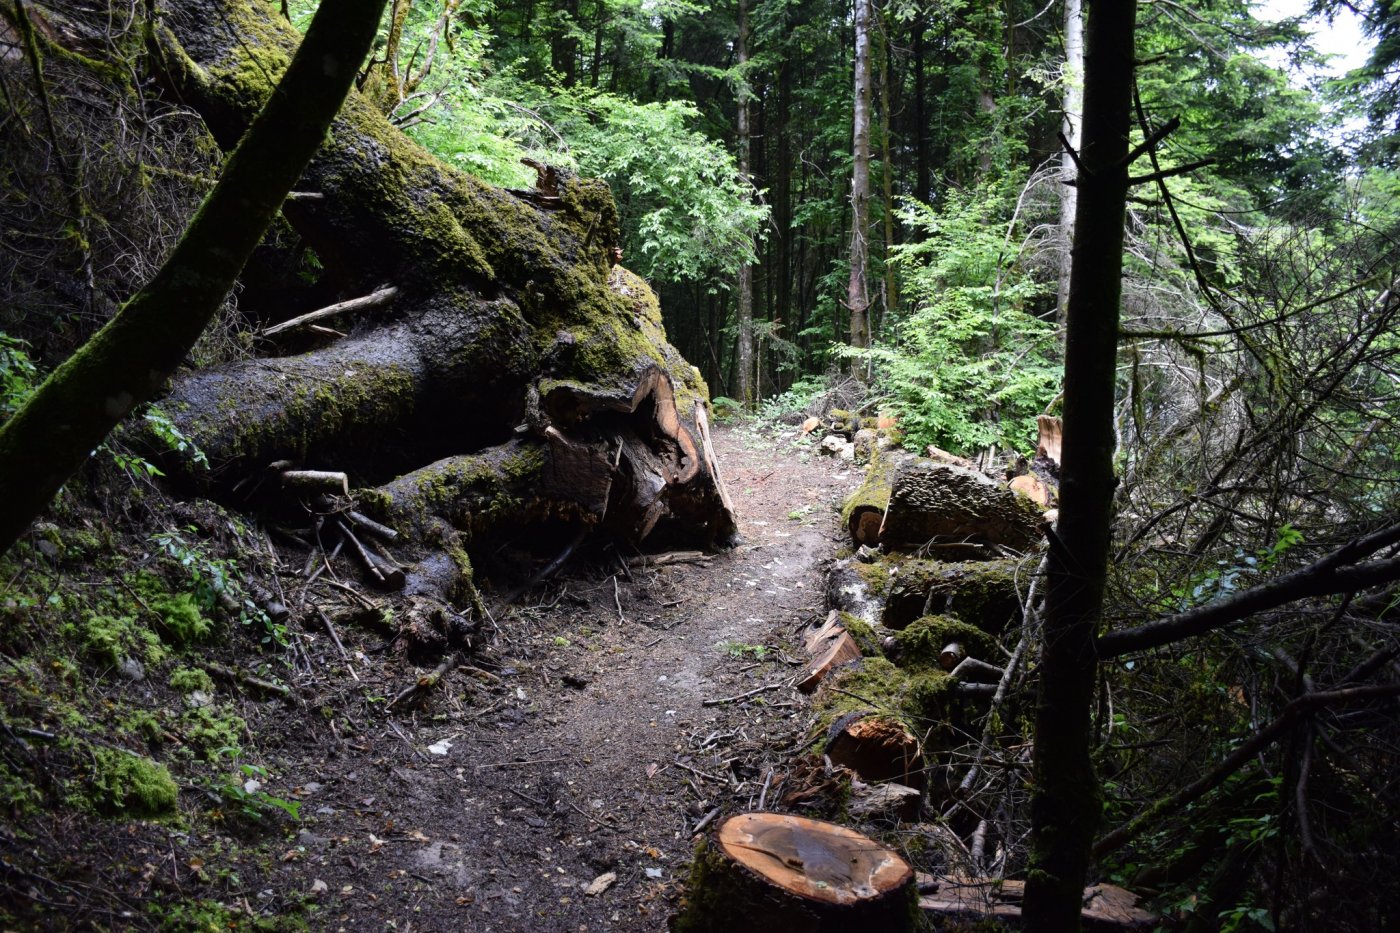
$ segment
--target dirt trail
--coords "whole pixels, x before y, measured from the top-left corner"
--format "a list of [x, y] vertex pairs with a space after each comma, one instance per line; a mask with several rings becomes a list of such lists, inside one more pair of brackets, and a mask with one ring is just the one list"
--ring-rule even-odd
[[[325, 885], [312, 926], [328, 929], [569, 931], [663, 929], [690, 857], [694, 827], [717, 808], [724, 813], [756, 807], [771, 769], [768, 801], [777, 796], [785, 754], [806, 741], [807, 702], [788, 685], [798, 668], [791, 644], [794, 629], [823, 611], [822, 568], [835, 549], [835, 507], [857, 476], [786, 437], [775, 441], [741, 429], [721, 428], [715, 435], [721, 463], [740, 514], [743, 545], [706, 563], [673, 565], [611, 576], [616, 566], [558, 582], [531, 596], [543, 604], [501, 617], [490, 672], [457, 675], [423, 712], [389, 721], [372, 711], [323, 756], [290, 762], [285, 776], [305, 802], [298, 847], [270, 872], [271, 897], [287, 897]], [[611, 872], [616, 878], [601, 894], [585, 894], [589, 884]], [[703, 705], [773, 684], [785, 685], [728, 703]]]

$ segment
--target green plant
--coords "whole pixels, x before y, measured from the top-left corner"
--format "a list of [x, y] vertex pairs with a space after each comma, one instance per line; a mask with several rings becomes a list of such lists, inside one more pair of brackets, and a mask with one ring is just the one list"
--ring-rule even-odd
[[[217, 605], [236, 605], [241, 625], [256, 629], [263, 644], [285, 647], [289, 644], [286, 626], [273, 620], [245, 594], [237, 566], [232, 560], [212, 557], [201, 544], [187, 540], [180, 531], [170, 530], [152, 535], [151, 539], [164, 554], [188, 573], [194, 588], [193, 595], [199, 606], [206, 612], [212, 612]], [[197, 527], [187, 526], [184, 531], [198, 533]]]
[[1034, 278], [1015, 249], [1008, 246], [1021, 221], [1013, 220], [1019, 178], [992, 180], [968, 191], [950, 190], [938, 207], [908, 201], [902, 216], [916, 237], [896, 250], [894, 261], [915, 311], [896, 325], [894, 344], [848, 353], [877, 363], [884, 370], [890, 405], [898, 414], [906, 445], [917, 450], [931, 443], [959, 453], [994, 444], [1016, 450], [1031, 448], [1037, 435], [1036, 417], [1055, 396], [1062, 376], [1053, 323], [1034, 314], [1048, 287]]
[[749, 644], [737, 641], [726, 641], [719, 644], [719, 648], [730, 657], [739, 658], [750, 657], [760, 661], [764, 660], [770, 649], [764, 645]]
[[23, 404], [38, 383], [38, 371], [28, 354], [26, 342], [0, 332], [0, 421], [7, 419]]
[[235, 746], [226, 746], [217, 750], [216, 756], [229, 758], [237, 764], [237, 772], [222, 782], [214, 784], [210, 789], [221, 799], [227, 809], [222, 812], [225, 818], [233, 817], [255, 824], [262, 824], [280, 815], [284, 815], [295, 821], [300, 821], [300, 803], [270, 794], [262, 789], [268, 779], [268, 770], [264, 767], [236, 760], [242, 755], [242, 749]]

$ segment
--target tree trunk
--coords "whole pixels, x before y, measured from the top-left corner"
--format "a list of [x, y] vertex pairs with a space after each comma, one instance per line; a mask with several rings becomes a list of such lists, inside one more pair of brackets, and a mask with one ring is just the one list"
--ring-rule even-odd
[[[735, 529], [733, 513], [708, 444], [705, 387], [697, 372], [666, 341], [657, 300], [645, 282], [610, 261], [618, 236], [617, 213], [605, 185], [540, 165], [536, 191], [511, 194], [449, 169], [407, 140], [367, 103], [353, 94], [298, 186], [324, 197], [286, 204], [285, 213], [335, 279], [354, 295], [388, 285], [398, 289], [393, 305], [364, 312], [352, 337], [302, 355], [244, 361], [177, 378], [164, 405], [175, 423], [207, 456], [214, 469], [188, 477], [221, 494], [274, 461], [347, 472], [367, 510], [412, 532], [415, 547], [457, 555], [459, 541], [511, 525], [514, 533], [533, 520], [600, 526], [634, 544], [658, 531], [705, 543], [724, 542]], [[174, 77], [183, 98], [199, 109], [221, 140], [236, 139], [269, 89], [261, 69], [244, 65], [251, 50], [274, 59], [296, 36], [247, 0], [204, 0], [183, 6], [168, 19], [188, 69]], [[240, 25], [237, 37], [219, 25], [233, 20]]]
[[1125, 208], [1136, 4], [1130, 0], [1092, 0], [1089, 8], [1085, 70], [1084, 130], [1067, 323], [1060, 516], [1049, 556], [1042, 661], [1035, 725], [1031, 863], [1026, 892], [1027, 930], [1077, 929], [1090, 851], [1101, 810], [1099, 789], [1090, 758], [1090, 715], [1094, 691], [1096, 660], [1093, 639], [1101, 616], [1115, 484], [1113, 415]]
[[846, 302], [850, 315], [849, 338], [852, 347], [865, 348], [870, 344], [868, 269], [868, 226], [870, 187], [870, 168], [871, 44], [870, 25], [871, 13], [870, 0], [855, 0], [855, 50], [853, 138], [853, 169], [851, 195], [852, 223], [849, 255], [850, 273]]
[[[1064, 39], [1066, 58], [1063, 77], [1064, 82], [1062, 132], [1071, 149], [1077, 152], [1082, 142], [1084, 45], [1082, 0], [1065, 0], [1064, 23]], [[1069, 298], [1071, 257], [1078, 186], [1062, 183], [1076, 178], [1076, 170], [1071, 153], [1067, 148], [1061, 155], [1060, 215], [1064, 248], [1060, 262], [1057, 299], [1057, 314], [1062, 323], [1065, 318]]]
[[[738, 270], [737, 297], [738, 337], [736, 359], [737, 378], [735, 383], [740, 402], [746, 410], [752, 408], [756, 401], [754, 389], [753, 276], [752, 263], [745, 261]], [[750, 95], [746, 65], [749, 59], [749, 29], [747, 0], [739, 0], [738, 11], [737, 76], [735, 82], [739, 168], [740, 177], [748, 181], [751, 169]]]
[[891, 157], [891, 111], [890, 74], [891, 44], [888, 35], [894, 23], [887, 19], [884, 23], [880, 74], [881, 84], [880, 101], [881, 105], [880, 122], [881, 127], [882, 189], [883, 250], [882, 259], [884, 293], [880, 326], [872, 326], [872, 335], [878, 335], [884, 322], [892, 320], [898, 309], [898, 285], [891, 259], [894, 247], [895, 228], [894, 222], [893, 185], [894, 166]]
[[[0, 552], [6, 551], [116, 424], [137, 405], [149, 399], [178, 366], [208, 324], [325, 135], [326, 129], [342, 104], [378, 27], [385, 0], [351, 0], [316, 14], [304, 41], [287, 33], [270, 65], [286, 72], [272, 95], [272, 76], [258, 72], [265, 91], [247, 104], [240, 141], [216, 186], [159, 272], [87, 343], [53, 373], [20, 410], [0, 428], [0, 487], [6, 491], [0, 511]], [[189, 62], [176, 59], [168, 63], [182, 69], [189, 85], [210, 81]], [[270, 9], [257, 13], [271, 21]]]

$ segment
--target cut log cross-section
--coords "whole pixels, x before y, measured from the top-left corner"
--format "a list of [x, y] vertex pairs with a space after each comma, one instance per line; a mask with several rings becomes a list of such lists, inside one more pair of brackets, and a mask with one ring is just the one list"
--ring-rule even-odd
[[786, 933], [900, 933], [914, 929], [916, 917], [914, 875], [909, 865], [894, 851], [853, 830], [832, 823], [791, 815], [754, 811], [725, 819], [697, 856], [685, 903], [673, 928], [680, 933], [727, 933], [774, 930]]

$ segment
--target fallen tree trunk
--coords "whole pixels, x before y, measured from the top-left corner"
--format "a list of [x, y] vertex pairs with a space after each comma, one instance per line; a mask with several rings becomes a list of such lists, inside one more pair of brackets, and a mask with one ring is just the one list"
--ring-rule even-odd
[[[344, 471], [367, 515], [408, 536], [420, 560], [466, 566], [457, 550], [507, 523], [517, 533], [535, 519], [598, 526], [634, 544], [659, 531], [704, 545], [727, 542], [737, 527], [708, 434], [705, 383], [666, 341], [655, 296], [643, 281], [612, 263], [619, 236], [616, 210], [605, 184], [542, 168], [551, 203], [497, 189], [446, 167], [404, 137], [368, 102], [353, 93], [296, 188], [316, 195], [286, 202], [283, 213], [325, 267], [324, 277], [344, 295], [392, 294], [392, 299], [357, 303], [360, 317], [352, 336], [304, 354], [239, 362], [177, 378], [162, 404], [178, 428], [207, 456], [211, 471], [184, 470], [190, 481], [219, 494], [278, 460], [302, 470]], [[267, 95], [298, 35], [270, 7], [247, 0], [190, 0], [165, 10], [160, 40], [167, 81], [180, 98], [198, 110], [222, 146], [237, 141]]]
[[806, 933], [841, 933], [851, 930], [890, 933], [915, 929], [914, 873], [896, 852], [853, 830], [832, 823], [792, 815], [758, 812], [736, 815], [723, 821], [697, 854], [682, 910], [673, 927], [679, 933], [746, 930], [791, 930]]

